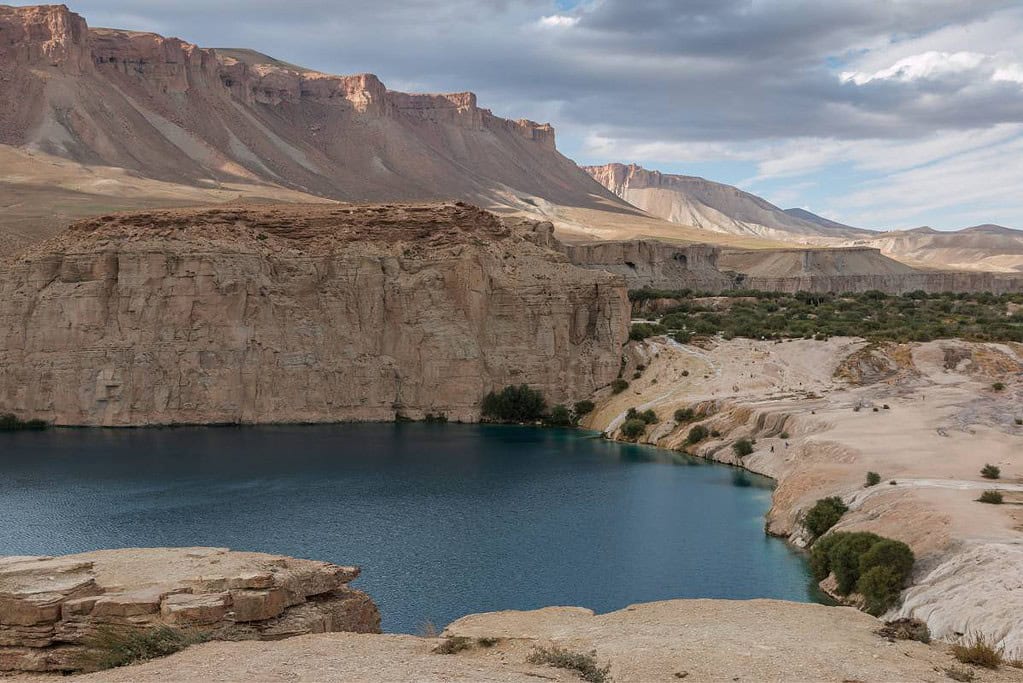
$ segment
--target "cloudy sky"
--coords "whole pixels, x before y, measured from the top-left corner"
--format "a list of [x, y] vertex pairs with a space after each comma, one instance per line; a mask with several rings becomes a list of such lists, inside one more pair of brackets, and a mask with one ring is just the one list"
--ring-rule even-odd
[[499, 115], [551, 121], [558, 129], [559, 149], [580, 163], [628, 162], [735, 184], [785, 207], [800, 206], [844, 222], [867, 227], [900, 228], [928, 224], [941, 230], [988, 222], [1023, 228], [1023, 0], [217, 0], [66, 0], [93, 25], [156, 31], [208, 46], [251, 47], [285, 60], [332, 73], [374, 72], [393, 89], [432, 91], [474, 90]]

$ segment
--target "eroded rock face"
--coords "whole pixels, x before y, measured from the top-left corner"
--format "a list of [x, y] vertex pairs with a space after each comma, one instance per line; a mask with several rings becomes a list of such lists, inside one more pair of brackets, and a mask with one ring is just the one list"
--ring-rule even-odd
[[431, 413], [459, 420], [476, 420], [481, 399], [491, 389], [524, 382], [540, 389], [552, 403], [579, 400], [615, 379], [628, 323], [628, 303], [622, 280], [606, 273], [573, 267], [560, 255], [529, 240], [491, 214], [464, 204], [440, 205], [314, 206], [165, 211], [123, 215], [82, 222], [0, 272], [0, 410], [68, 425], [301, 422], [419, 418]]
[[99, 639], [110, 633], [144, 631], [163, 625], [216, 639], [255, 639], [274, 640], [294, 635], [340, 631], [380, 633], [380, 615], [371, 598], [347, 585], [359, 575], [359, 568], [257, 553], [234, 552], [221, 548], [156, 548], [100, 551], [61, 557], [0, 557], [0, 671], [71, 671], [87, 668]]

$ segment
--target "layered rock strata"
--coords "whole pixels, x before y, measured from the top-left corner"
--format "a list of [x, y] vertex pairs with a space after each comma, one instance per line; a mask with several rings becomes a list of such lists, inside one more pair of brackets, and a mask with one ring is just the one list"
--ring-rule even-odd
[[155, 548], [99, 551], [60, 557], [0, 557], [0, 671], [73, 671], [90, 668], [107, 640], [166, 626], [201, 638], [275, 640], [295, 635], [341, 631], [380, 633], [380, 614], [369, 596], [347, 585], [360, 574], [358, 568], [256, 553], [233, 552], [222, 548]]
[[0, 270], [0, 411], [67, 425], [115, 425], [300, 422], [421, 418], [429, 413], [466, 421], [478, 419], [480, 399], [490, 390], [524, 382], [541, 390], [552, 403], [585, 398], [617, 377], [620, 349], [627, 335], [629, 312], [624, 283], [615, 275], [573, 267], [563, 256], [533, 242], [549, 240], [550, 224], [509, 226], [488, 213], [464, 204], [435, 205], [296, 206], [163, 211], [109, 216], [80, 223]]

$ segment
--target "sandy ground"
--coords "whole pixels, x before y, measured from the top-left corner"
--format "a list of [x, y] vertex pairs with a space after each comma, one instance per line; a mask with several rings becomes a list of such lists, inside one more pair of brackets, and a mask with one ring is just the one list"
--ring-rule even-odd
[[[756, 451], [742, 461], [746, 468], [775, 477], [779, 483], [767, 521], [769, 530], [803, 546], [806, 541], [797, 517], [819, 498], [839, 494], [851, 508], [835, 529], [871, 531], [908, 542], [918, 556], [913, 588], [906, 592], [902, 614], [925, 617], [939, 638], [982, 631], [1017, 656], [1023, 656], [1023, 508], [1023, 427], [1015, 422], [1023, 417], [1023, 347], [1017, 344], [974, 344], [952, 341], [870, 347], [862, 340], [843, 338], [773, 342], [744, 340], [714, 341], [701, 348], [660, 338], [632, 347], [624, 377], [631, 378], [639, 365], [647, 366], [624, 393], [606, 398], [586, 421], [588, 427], [615, 432], [629, 407], [656, 410], [661, 422], [648, 428], [644, 440], [668, 448], [682, 449], [691, 424], [675, 425], [673, 411], [687, 406], [713, 414], [703, 424], [722, 435], [690, 448], [694, 453], [725, 462], [737, 462], [730, 446], [741, 436], [756, 438]], [[975, 502], [985, 489], [1003, 490], [1007, 504], [996, 506]], [[983, 480], [979, 471], [987, 462], [1002, 468], [1000, 481]], [[883, 483], [870, 489], [863, 487], [867, 471], [879, 472]], [[1003, 391], [992, 388], [995, 381], [1006, 383]]]
[[[556, 645], [574, 652], [594, 653], [599, 666], [609, 665], [613, 681], [947, 681], [945, 669], [958, 665], [943, 644], [926, 645], [910, 641], [889, 642], [875, 633], [881, 622], [853, 609], [775, 601], [679, 600], [638, 605], [600, 616], [581, 608], [549, 608], [527, 612], [502, 612], [467, 616], [453, 623], [444, 633], [472, 638], [474, 646], [453, 656], [432, 653], [440, 639], [392, 635], [316, 634], [273, 642], [207, 643], [161, 660], [76, 678], [83, 681], [537, 681], [579, 681], [575, 673], [525, 662], [535, 645]], [[1023, 681], [1023, 670], [1004, 666], [995, 671], [976, 671], [978, 681]], [[475, 638], [496, 638], [492, 648], [475, 645]]]

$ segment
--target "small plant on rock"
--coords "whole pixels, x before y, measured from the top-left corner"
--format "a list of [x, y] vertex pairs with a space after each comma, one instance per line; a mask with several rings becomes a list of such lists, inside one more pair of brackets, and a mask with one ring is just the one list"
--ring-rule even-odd
[[995, 391], [1002, 391], [1006, 388], [1004, 383], [999, 381], [992, 384], [992, 389]]
[[432, 650], [436, 654], [452, 655], [465, 650], [471, 649], [474, 643], [470, 638], [462, 636], [448, 636], [437, 646]]
[[1003, 495], [1000, 491], [994, 490], [985, 490], [976, 501], [989, 504], [1003, 504]]
[[1000, 479], [1000, 468], [994, 465], [990, 464], [985, 464], [980, 472], [982, 477], [988, 479]]
[[972, 636], [965, 638], [960, 642], [952, 645], [952, 652], [956, 659], [962, 663], [978, 666], [990, 669], [994, 669], [1003, 663], [1003, 652], [991, 643], [981, 634], [975, 634]]
[[678, 423], [683, 423], [691, 421], [694, 419], [695, 415], [693, 410], [689, 408], [679, 409], [674, 412], [674, 420]]
[[602, 667], [598, 665], [595, 652], [583, 653], [573, 652], [563, 648], [553, 646], [548, 648], [536, 647], [529, 656], [527, 661], [532, 664], [545, 665], [574, 671], [585, 681], [589, 683], [607, 683], [611, 681], [609, 664]]
[[708, 437], [708, 431], [706, 427], [702, 425], [694, 425], [689, 431], [685, 442], [690, 445], [695, 445]]
[[733, 451], [738, 458], [743, 458], [753, 453], [754, 449], [753, 442], [747, 438], [741, 438], [733, 444]]

